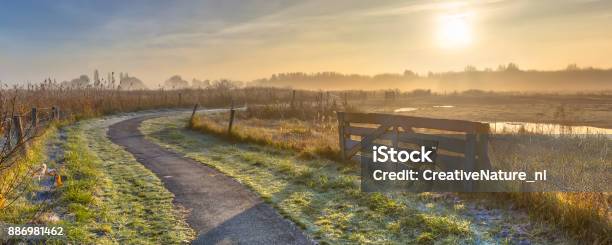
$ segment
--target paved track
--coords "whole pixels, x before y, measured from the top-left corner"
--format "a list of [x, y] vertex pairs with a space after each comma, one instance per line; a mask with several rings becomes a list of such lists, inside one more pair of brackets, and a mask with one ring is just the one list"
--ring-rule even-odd
[[175, 203], [190, 210], [187, 220], [190, 225], [199, 234], [193, 244], [313, 244], [310, 240], [293, 224], [282, 217], [271, 207], [265, 203], [254, 193], [233, 179], [203, 164], [175, 153], [147, 140], [138, 129], [142, 121], [160, 116], [145, 116], [127, 120], [114, 124], [109, 128], [108, 135], [113, 142], [124, 147], [127, 151], [133, 154], [139, 162], [154, 172], [164, 183], [165, 187], [175, 195]]

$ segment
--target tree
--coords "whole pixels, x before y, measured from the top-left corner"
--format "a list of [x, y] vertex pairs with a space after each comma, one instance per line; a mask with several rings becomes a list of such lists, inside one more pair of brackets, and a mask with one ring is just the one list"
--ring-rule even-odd
[[98, 87], [100, 84], [100, 82], [99, 73], [97, 69], [95, 70], [94, 71], [93, 79], [94, 85], [94, 86]]
[[90, 82], [90, 80], [88, 76], [86, 75], [81, 75], [80, 77], [67, 81], [62, 82], [63, 84], [69, 87], [76, 88], [84, 88], [88, 86]]
[[209, 86], [210, 86], [210, 82], [211, 81], [207, 80], [202, 81], [194, 78], [192, 81], [192, 88], [198, 89], [199, 88], [205, 88]]
[[469, 65], [465, 67], [464, 70], [466, 72], [476, 72], [477, 70], [477, 68], [476, 67], [472, 65]]
[[404, 77], [416, 77], [417, 75], [416, 73], [410, 70], [405, 70], [403, 74]]
[[122, 90], [141, 90], [146, 89], [146, 87], [143, 82], [139, 79], [135, 77], [131, 77], [127, 74], [129, 73], [124, 73], [122, 79], [120, 79], [119, 87], [118, 88]]
[[171, 77], [164, 82], [164, 87], [171, 89], [184, 89], [189, 87], [189, 82], [182, 79], [182, 77], [178, 75], [175, 75]]
[[576, 65], [578, 64], [572, 63], [574, 64], [569, 64], [566, 68], [567, 71], [577, 71], [581, 69]]
[[514, 62], [513, 64], [512, 62], [508, 64], [506, 68], [506, 71], [520, 71], [519, 67]]

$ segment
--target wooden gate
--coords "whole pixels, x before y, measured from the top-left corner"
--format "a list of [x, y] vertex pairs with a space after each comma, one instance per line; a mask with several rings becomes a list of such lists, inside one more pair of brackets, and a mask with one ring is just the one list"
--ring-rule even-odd
[[463, 169], [467, 171], [472, 171], [478, 169], [491, 169], [488, 154], [488, 136], [489, 128], [488, 124], [461, 120], [436, 119], [398, 115], [371, 113], [357, 113], [337, 112], [340, 149], [343, 159], [350, 159], [362, 150], [363, 146], [375, 145], [382, 141], [391, 142], [386, 144], [402, 151], [401, 143], [417, 145], [427, 145], [429, 141], [435, 143], [437, 152], [436, 165], [443, 170]]

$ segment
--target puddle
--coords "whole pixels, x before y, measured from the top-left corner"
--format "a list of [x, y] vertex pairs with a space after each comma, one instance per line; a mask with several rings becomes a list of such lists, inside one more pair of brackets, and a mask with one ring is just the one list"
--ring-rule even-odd
[[436, 108], [453, 108], [456, 106], [452, 105], [437, 105], [432, 107]]
[[588, 126], [569, 126], [557, 124], [539, 123], [517, 122], [489, 122], [490, 130], [494, 133], [510, 133], [525, 132], [541, 134], [572, 134], [576, 135], [583, 134], [603, 134], [607, 135], [612, 136], [612, 129], [601, 128]]
[[405, 107], [403, 108], [399, 108], [394, 110], [395, 113], [402, 112], [409, 112], [418, 110], [418, 108], [409, 107]]

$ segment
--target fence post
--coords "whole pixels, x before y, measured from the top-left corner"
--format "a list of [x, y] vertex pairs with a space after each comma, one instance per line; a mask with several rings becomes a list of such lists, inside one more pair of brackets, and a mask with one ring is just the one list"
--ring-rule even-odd
[[343, 105], [346, 110], [346, 107], [348, 107], [348, 93], [346, 92], [344, 92], [344, 105]]
[[38, 126], [37, 109], [38, 108], [34, 107], [31, 110], [31, 120], [32, 128], [34, 128], [34, 129]]
[[[474, 171], [475, 167], [475, 163], [476, 157], [475, 158], [476, 143], [477, 145], [476, 139], [476, 135], [473, 133], [467, 133], [466, 136], [466, 143], [464, 155], [465, 159], [464, 171]], [[473, 190], [473, 186], [471, 181], [467, 181], [466, 185], [464, 190], [470, 192]]]
[[5, 121], [6, 124], [5, 129], [5, 133], [6, 143], [5, 143], [8, 149], [12, 148], [11, 147], [12, 133], [12, 126], [13, 124], [11, 120], [10, 119]]
[[52, 109], [51, 120], [59, 120], [59, 107], [53, 106]]
[[344, 130], [345, 132], [344, 112], [337, 112], [338, 126], [339, 139], [340, 149], [341, 159], [344, 161], [346, 157], [345, 140], [345, 135]]
[[233, 124], [234, 117], [235, 113], [235, 108], [234, 110], [233, 102], [230, 110], [230, 116], [228, 130], [228, 134], [231, 134], [231, 132]]
[[481, 133], [479, 134], [478, 135], [478, 169], [480, 170], [485, 169], [490, 169], [492, 168], [488, 154], [488, 145], [489, 137], [488, 133]]
[[399, 146], [399, 131], [398, 126], [394, 126], [393, 129], [393, 134], [392, 143], [393, 147], [398, 148]]
[[196, 103], [193, 108], [193, 110], [190, 118], [189, 125], [192, 126], [195, 115], [198, 108], [198, 104]]
[[15, 130], [17, 138], [17, 145], [19, 145], [23, 143], [24, 141], [24, 136], [23, 127], [21, 119], [21, 116], [20, 116], [16, 115], [18, 116], [13, 116], [13, 123]]

